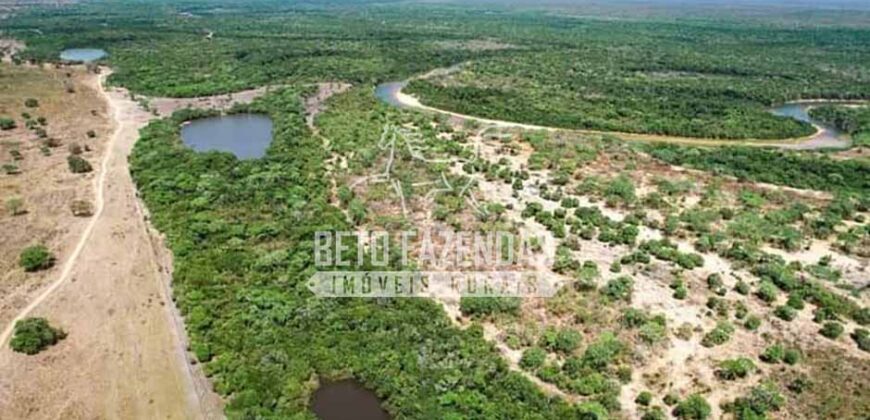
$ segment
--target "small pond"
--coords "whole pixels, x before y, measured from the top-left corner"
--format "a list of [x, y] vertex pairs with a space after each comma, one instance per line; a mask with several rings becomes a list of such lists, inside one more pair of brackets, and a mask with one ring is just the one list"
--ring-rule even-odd
[[63, 60], [70, 61], [91, 62], [107, 56], [107, 52], [101, 49], [83, 48], [74, 48], [72, 49], [67, 49], [61, 52], [60, 57]]
[[184, 124], [181, 131], [182, 140], [186, 145], [199, 152], [214, 151], [230, 152], [240, 159], [254, 159], [263, 157], [272, 140], [272, 121], [268, 116], [259, 114], [234, 114], [195, 120]]
[[398, 100], [397, 95], [407, 84], [407, 82], [390, 82], [377, 85], [375, 89], [375, 96], [380, 100], [392, 106], [401, 108], [403, 107], [402, 103]]
[[365, 388], [353, 379], [322, 384], [313, 394], [312, 409], [316, 416], [322, 420], [390, 420], [390, 416], [381, 406], [381, 402], [375, 393]]

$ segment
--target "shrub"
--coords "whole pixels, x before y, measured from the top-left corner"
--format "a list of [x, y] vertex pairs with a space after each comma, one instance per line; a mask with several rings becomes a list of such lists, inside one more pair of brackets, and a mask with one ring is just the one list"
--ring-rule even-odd
[[16, 128], [16, 124], [14, 120], [10, 118], [4, 117], [0, 117], [0, 130], [10, 130]]
[[801, 354], [799, 350], [795, 349], [787, 349], [783, 356], [783, 360], [786, 364], [790, 365], [794, 365], [798, 363], [801, 358]]
[[539, 346], [550, 351], [556, 352], [569, 353], [578, 347], [582, 338], [579, 332], [576, 331], [569, 328], [564, 328], [558, 329], [554, 327], [548, 327], [541, 336], [539, 340]]
[[74, 173], [84, 173], [91, 172], [93, 169], [89, 162], [83, 158], [79, 156], [75, 155], [70, 155], [67, 159], [70, 170]]
[[790, 321], [794, 320], [797, 316], [797, 311], [793, 307], [785, 305], [777, 307], [774, 312], [775, 316], [786, 321]]
[[93, 207], [91, 203], [87, 201], [81, 200], [76, 200], [71, 203], [70, 208], [73, 215], [77, 217], [89, 217], [93, 215]]
[[779, 363], [783, 359], [785, 354], [785, 350], [783, 346], [779, 344], [774, 344], [774, 345], [767, 347], [764, 351], [760, 356], [761, 360], [767, 363]]
[[14, 164], [10, 164], [6, 163], [8, 164], [3, 164], [2, 167], [3, 171], [8, 175], [16, 175], [21, 173], [21, 172], [20, 168], [16, 165]]
[[648, 391], [644, 391], [640, 393], [639, 393], [635, 400], [635, 403], [642, 406], [649, 406], [652, 400], [652, 394]]
[[706, 334], [702, 339], [701, 344], [706, 347], [712, 347], [723, 344], [730, 340], [731, 335], [734, 331], [733, 326], [729, 323], [723, 321], [718, 323], [716, 327]]
[[545, 363], [547, 355], [546, 351], [540, 348], [536, 347], [532, 347], [524, 351], [519, 363], [522, 368], [529, 370], [535, 370], [540, 367]]
[[88, 138], [95, 138], [96, 136], [96, 134], [94, 130], [88, 130], [86, 134]]
[[740, 378], [744, 378], [756, 370], [756, 366], [749, 358], [740, 358], [724, 360], [720, 363], [718, 372], [716, 370], [716, 375], [720, 378], [726, 380], [734, 380]]
[[758, 316], [754, 315], [749, 315], [746, 319], [744, 323], [744, 327], [749, 330], [753, 331], [757, 330], [760, 326], [762, 321], [761, 320]]
[[26, 107], [31, 108], [36, 108], [40, 105], [39, 104], [38, 100], [34, 98], [27, 98], [24, 103]]
[[738, 293], [742, 295], [748, 295], [750, 291], [750, 287], [748, 283], [744, 282], [743, 280], [739, 280], [735, 285], [734, 289]]
[[667, 394], [664, 396], [663, 401], [667, 406], [672, 406], [676, 405], [679, 401], [679, 396], [675, 393], [671, 392]]
[[832, 322], [826, 322], [820, 330], [819, 333], [824, 336], [830, 339], [835, 340], [841, 336], [844, 331], [844, 326], [838, 322], [830, 321]]
[[634, 281], [629, 276], [621, 276], [617, 278], [610, 280], [605, 286], [602, 292], [605, 296], [614, 301], [619, 300], [630, 301]]
[[32, 355], [36, 354], [66, 337], [66, 333], [59, 329], [54, 328], [49, 325], [48, 321], [43, 318], [26, 318], [15, 323], [13, 338], [10, 343], [11, 348], [17, 352]]
[[870, 352], [870, 331], [862, 328], [858, 328], [851, 334], [851, 338], [855, 341], [859, 348], [860, 349], [866, 352]]
[[649, 410], [645, 412], [641, 419], [642, 420], [666, 420], [667, 416], [666, 415], [661, 407], [656, 406]]
[[778, 390], [774, 384], [768, 382], [755, 387], [750, 392], [747, 396], [738, 398], [732, 403], [726, 404], [724, 408], [726, 412], [734, 413], [735, 417], [739, 419], [761, 419], [766, 418], [766, 414], [771, 411], [778, 411], [785, 402], [784, 398], [779, 394]]
[[760, 299], [767, 303], [771, 303], [775, 301], [778, 293], [776, 286], [772, 283], [768, 281], [764, 281], [759, 284], [756, 294]]
[[20, 255], [20, 266], [24, 268], [26, 272], [34, 272], [52, 267], [54, 263], [54, 258], [47, 248], [41, 245], [36, 245], [24, 249]]
[[679, 403], [673, 412], [674, 416], [681, 419], [701, 420], [706, 419], [711, 415], [711, 407], [707, 401], [699, 394], [692, 394], [683, 401]]
[[18, 197], [14, 197], [6, 200], [5, 207], [10, 214], [14, 216], [25, 214], [27, 212], [24, 207], [24, 203], [22, 199]]
[[82, 154], [83, 150], [81, 146], [77, 143], [72, 143], [68, 145], [68, 149], [71, 155], [78, 155]]
[[521, 298], [503, 297], [462, 297], [460, 300], [460, 309], [463, 314], [467, 316], [484, 316], [502, 313], [511, 314], [518, 314], [521, 303]]

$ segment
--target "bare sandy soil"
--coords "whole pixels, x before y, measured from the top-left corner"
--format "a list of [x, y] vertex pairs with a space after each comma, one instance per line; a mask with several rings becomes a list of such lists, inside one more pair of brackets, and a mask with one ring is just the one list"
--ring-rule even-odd
[[[158, 237], [154, 238], [148, 228], [127, 168], [127, 157], [138, 136], [138, 131], [152, 116], [142, 110], [121, 91], [102, 92], [97, 78], [92, 76], [89, 83], [109, 105], [115, 132], [108, 138], [102, 162], [94, 161], [96, 184], [95, 214], [82, 231], [78, 244], [71, 252], [58, 252], [59, 268], [45, 274], [50, 282], [28, 306], [32, 310], [17, 316], [43, 316], [70, 334], [66, 339], [38, 355], [28, 356], [12, 352], [5, 342], [0, 350], [0, 417], [20, 419], [31, 418], [163, 418], [176, 419], [221, 417], [221, 403], [187, 361], [182, 329], [169, 296], [167, 282], [172, 264]], [[76, 235], [70, 234], [62, 248], [69, 249]]]

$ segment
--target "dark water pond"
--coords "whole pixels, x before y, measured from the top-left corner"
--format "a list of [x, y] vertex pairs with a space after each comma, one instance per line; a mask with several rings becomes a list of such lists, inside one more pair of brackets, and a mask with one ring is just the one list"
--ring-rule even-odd
[[381, 402], [375, 393], [365, 388], [353, 379], [322, 384], [313, 395], [312, 410], [319, 419], [324, 420], [388, 420], [392, 418], [381, 406]]
[[231, 152], [240, 159], [254, 159], [263, 157], [272, 140], [272, 122], [270, 118], [264, 115], [256, 114], [236, 114], [200, 119], [187, 123], [182, 127], [181, 136], [184, 143], [198, 152], [213, 151]]
[[61, 60], [72, 61], [91, 62], [107, 56], [107, 52], [101, 49], [83, 48], [74, 48], [72, 49], [67, 49], [61, 52], [60, 56]]

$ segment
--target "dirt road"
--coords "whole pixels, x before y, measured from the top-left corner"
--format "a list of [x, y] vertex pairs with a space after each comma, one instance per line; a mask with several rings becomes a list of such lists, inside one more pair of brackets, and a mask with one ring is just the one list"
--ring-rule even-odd
[[221, 403], [186, 359], [183, 330], [168, 294], [167, 280], [171, 272], [171, 258], [146, 223], [127, 166], [127, 158], [138, 136], [138, 132], [152, 117], [121, 91], [105, 91], [99, 84], [114, 120], [114, 130], [101, 163], [96, 183], [95, 213], [63, 267], [62, 272], [16, 318], [27, 316], [44, 316], [69, 333], [68, 338], [38, 355], [28, 356], [12, 352], [5, 342], [9, 329], [6, 325], [0, 352], [0, 419], [156, 418], [171, 419], [216, 418], [222, 416]]

